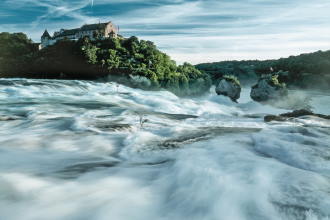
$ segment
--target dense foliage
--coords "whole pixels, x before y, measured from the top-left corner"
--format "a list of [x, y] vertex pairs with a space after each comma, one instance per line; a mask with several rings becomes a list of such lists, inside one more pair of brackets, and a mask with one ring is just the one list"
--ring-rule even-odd
[[0, 72], [2, 76], [6, 76], [8, 77], [13, 75], [21, 74], [25, 71], [26, 66], [30, 63], [32, 59], [32, 55], [37, 51], [37, 46], [29, 39], [28, 39], [26, 35], [22, 33], [16, 33], [12, 34], [5, 32], [0, 33]]
[[235, 76], [233, 75], [224, 75], [222, 78], [235, 84], [238, 86], [241, 86], [240, 83], [239, 79]]
[[204, 63], [196, 65], [196, 68], [203, 72], [209, 74], [212, 80], [213, 84], [217, 85], [220, 81], [225, 75], [229, 75], [236, 76], [243, 84], [247, 82], [255, 82], [258, 78], [255, 71], [255, 65], [258, 61], [224, 61], [222, 62], [208, 63]]
[[279, 87], [284, 87], [282, 88], [286, 87], [286, 84], [284, 83], [280, 83], [279, 79], [279, 75], [277, 74], [273, 74], [275, 75], [271, 75], [269, 78], [270, 83], [272, 86]]
[[[61, 41], [52, 46], [50, 46], [39, 51], [21, 51], [13, 60], [22, 56], [28, 56], [29, 60], [28, 65], [25, 65], [24, 72], [20, 71], [16, 71], [15, 67], [9, 71], [5, 69], [0, 69], [0, 74], [11, 72], [13, 74], [20, 77], [51, 78], [72, 79], [98, 79], [102, 78], [120, 82], [132, 86], [147, 89], [154, 89], [165, 88], [180, 95], [192, 95], [199, 94], [208, 90], [211, 84], [210, 77], [206, 74], [198, 70], [192, 65], [187, 63], [177, 66], [175, 62], [167, 55], [158, 50], [152, 42], [141, 40], [135, 37], [130, 38], [100, 39], [95, 41], [91, 41], [87, 38], [81, 39], [77, 42], [66, 40]], [[7, 48], [3, 48], [0, 57], [6, 57]], [[27, 42], [28, 45], [33, 45], [32, 42]], [[2, 41], [6, 41], [5, 37]], [[15, 37], [11, 40], [15, 41]]]
[[297, 56], [291, 56], [288, 58], [283, 58], [276, 60], [256, 61], [258, 60], [246, 61], [228, 61], [213, 63], [198, 64], [196, 67], [200, 70], [210, 74], [212, 78], [215, 82], [224, 75], [236, 75], [242, 83], [250, 80], [250, 78], [254, 80], [263, 74], [268, 74], [275, 73], [279, 75], [280, 81], [284, 82], [289, 86], [305, 88], [330, 88], [330, 51], [319, 51], [314, 53], [304, 54]]

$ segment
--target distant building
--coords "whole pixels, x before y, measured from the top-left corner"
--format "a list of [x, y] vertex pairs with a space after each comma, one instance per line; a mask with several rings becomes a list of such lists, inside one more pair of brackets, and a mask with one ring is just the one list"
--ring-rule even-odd
[[88, 37], [92, 40], [99, 39], [112, 38], [116, 38], [118, 35], [118, 28], [111, 22], [106, 22], [108, 23], [86, 24], [79, 28], [73, 29], [62, 29], [59, 31], [55, 32], [53, 36], [50, 35], [46, 29], [45, 31], [41, 37], [41, 48], [44, 48], [51, 45], [55, 44], [57, 41], [65, 39], [72, 40], [77, 40], [84, 37]]

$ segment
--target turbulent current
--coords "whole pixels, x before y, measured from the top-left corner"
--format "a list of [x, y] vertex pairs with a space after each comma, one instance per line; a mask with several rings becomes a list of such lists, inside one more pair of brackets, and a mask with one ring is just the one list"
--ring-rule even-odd
[[[232, 102], [226, 97], [218, 96], [211, 90], [209, 94], [196, 98], [180, 98], [167, 91], [145, 91], [114, 84], [83, 81], [33, 80], [19, 79], [0, 79], [0, 220], [7, 220], [149, 220], [278, 220], [323, 220], [330, 218], [330, 121], [313, 117], [305, 117], [289, 121], [265, 123], [262, 117], [267, 114], [278, 114], [290, 111], [253, 102], [249, 97], [249, 89], [244, 89], [238, 104]], [[307, 95], [311, 97], [309, 104], [315, 113], [330, 114], [330, 95], [315, 92]]]

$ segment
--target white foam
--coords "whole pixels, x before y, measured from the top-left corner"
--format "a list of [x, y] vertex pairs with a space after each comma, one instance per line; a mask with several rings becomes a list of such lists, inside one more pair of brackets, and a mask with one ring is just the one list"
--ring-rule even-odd
[[[120, 219], [124, 220], [135, 219], [208, 219], [260, 220], [265, 219], [327, 219], [330, 215], [329, 177], [330, 173], [330, 136], [328, 122], [314, 118], [305, 118], [283, 123], [265, 123], [262, 116], [266, 114], [277, 114], [289, 111], [253, 102], [249, 96], [249, 89], [243, 88], [239, 103], [233, 103], [226, 97], [218, 96], [212, 92], [196, 98], [180, 98], [167, 91], [145, 91], [114, 84], [82, 81], [36, 80], [13, 79], [14, 85], [0, 86], [0, 115], [18, 120], [0, 120], [0, 219]], [[330, 103], [329, 96], [318, 94], [311, 102], [314, 112], [326, 114], [329, 108], [321, 104]]]

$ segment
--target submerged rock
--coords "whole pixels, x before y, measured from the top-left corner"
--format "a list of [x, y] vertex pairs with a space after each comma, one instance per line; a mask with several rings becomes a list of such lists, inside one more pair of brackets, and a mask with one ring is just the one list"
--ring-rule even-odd
[[21, 118], [14, 116], [1, 116], [0, 114], [0, 121], [9, 121], [18, 120]]
[[186, 131], [180, 134], [173, 138], [170, 138], [158, 144], [158, 147], [162, 149], [171, 149], [178, 148], [184, 145], [207, 140], [220, 136], [225, 136], [230, 134], [251, 133], [259, 132], [261, 130], [260, 128], [252, 127], [200, 127], [196, 130], [192, 131]]
[[94, 127], [102, 131], [111, 132], [121, 131], [125, 130], [129, 130], [133, 127], [129, 124], [125, 124], [112, 122], [96, 122], [98, 123], [94, 123], [93, 126]]
[[278, 79], [278, 75], [267, 75], [260, 78], [257, 84], [252, 87], [250, 95], [253, 100], [259, 102], [265, 102], [273, 100], [278, 100], [288, 95], [288, 91], [285, 84], [279, 82]]
[[237, 78], [233, 76], [224, 76], [222, 80], [219, 83], [215, 90], [218, 95], [221, 95], [228, 96], [232, 101], [237, 102], [237, 98], [238, 100], [240, 98], [241, 88], [240, 84]]
[[330, 115], [326, 115], [313, 113], [313, 112], [308, 110], [302, 109], [300, 110], [296, 110], [292, 112], [282, 114], [278, 115], [267, 115], [264, 117], [264, 121], [266, 122], [275, 121], [285, 121], [291, 118], [298, 118], [304, 116], [313, 116], [318, 117], [323, 119], [327, 119], [330, 120]]

